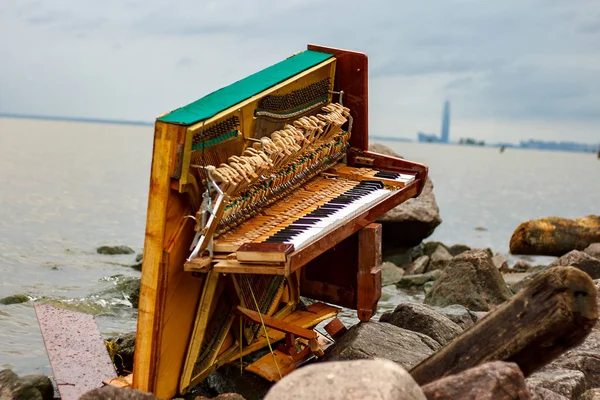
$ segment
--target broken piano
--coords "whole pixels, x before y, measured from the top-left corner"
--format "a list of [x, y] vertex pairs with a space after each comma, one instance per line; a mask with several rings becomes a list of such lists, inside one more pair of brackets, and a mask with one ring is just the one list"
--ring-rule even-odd
[[[367, 56], [361, 53], [309, 45], [308, 50], [300, 52], [270, 67], [156, 119], [145, 240], [133, 380], [133, 387], [166, 399], [186, 392], [220, 366], [268, 346], [272, 351], [245, 369], [276, 381], [309, 358], [321, 355], [328, 340], [311, 329], [334, 316], [344, 307], [357, 310], [358, 319], [368, 321], [374, 313], [381, 293], [381, 225], [372, 223], [377, 217], [422, 191], [429, 170], [425, 165], [368, 151]], [[307, 306], [301, 302], [301, 296], [317, 301]]]

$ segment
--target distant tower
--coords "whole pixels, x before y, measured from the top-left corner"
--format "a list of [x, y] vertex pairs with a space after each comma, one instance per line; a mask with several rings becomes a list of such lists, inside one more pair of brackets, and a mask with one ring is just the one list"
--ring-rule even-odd
[[441, 131], [441, 142], [444, 143], [448, 143], [449, 141], [449, 135], [450, 113], [450, 105], [449, 101], [445, 101], [444, 106], [443, 117]]

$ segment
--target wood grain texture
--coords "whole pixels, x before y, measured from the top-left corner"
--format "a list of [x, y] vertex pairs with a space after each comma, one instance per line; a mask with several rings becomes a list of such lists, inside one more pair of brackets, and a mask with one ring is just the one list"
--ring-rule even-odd
[[343, 105], [351, 110], [351, 114], [353, 121], [352, 135], [350, 142], [352, 146], [364, 150], [368, 150], [368, 57], [363, 53], [327, 47], [309, 44], [307, 49], [335, 55], [336, 61], [336, 73], [334, 86], [334, 90], [338, 91], [344, 90]]
[[457, 337], [447, 345], [412, 369], [410, 373], [421, 386], [442, 377], [460, 372], [485, 362], [497, 360], [515, 362], [526, 377], [565, 351], [581, 343], [589, 333], [598, 319], [598, 310], [595, 285], [588, 275], [574, 267], [556, 267], [543, 272], [522, 291], [502, 306], [491, 312], [475, 325]]
[[152, 162], [146, 226], [143, 263], [139, 301], [136, 343], [136, 351], [134, 357], [134, 375], [133, 388], [148, 392], [153, 390], [155, 358], [155, 350], [157, 331], [157, 319], [158, 293], [161, 277], [161, 269], [163, 262], [163, 254], [164, 238], [170, 178], [169, 177], [170, 157], [173, 144], [168, 124], [157, 123], [155, 127], [155, 133]]
[[382, 229], [381, 224], [373, 223], [367, 226], [358, 233], [358, 263], [357, 280], [358, 284], [357, 293], [357, 314], [360, 321], [365, 322], [369, 321], [376, 311], [378, 301], [381, 296], [381, 273], [382, 251], [381, 247]]

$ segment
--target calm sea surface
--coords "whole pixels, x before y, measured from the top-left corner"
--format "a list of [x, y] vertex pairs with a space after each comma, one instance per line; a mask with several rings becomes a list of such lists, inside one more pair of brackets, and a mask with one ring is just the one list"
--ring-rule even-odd
[[[94, 314], [104, 335], [135, 330], [136, 312], [118, 285], [129, 277], [139, 277], [140, 273], [127, 266], [134, 263], [135, 255], [107, 256], [96, 254], [97, 246], [121, 244], [131, 246], [138, 254], [142, 251], [152, 146], [152, 127], [147, 127], [8, 119], [0, 119], [0, 297], [23, 293], [33, 300], [22, 304], [0, 305], [0, 368], [12, 368], [18, 373], [51, 373], [33, 308], [33, 301], [43, 301]], [[548, 216], [577, 217], [600, 213], [600, 163], [593, 154], [545, 152], [508, 149], [501, 155], [497, 149], [393, 142], [382, 142], [406, 158], [429, 165], [443, 222], [429, 239], [449, 244], [462, 243], [474, 247], [491, 247], [495, 252], [507, 253], [509, 240], [514, 229], [525, 220]], [[382, 312], [411, 296], [386, 286], [380, 306]], [[550, 259], [539, 258], [535, 261], [545, 262]]]

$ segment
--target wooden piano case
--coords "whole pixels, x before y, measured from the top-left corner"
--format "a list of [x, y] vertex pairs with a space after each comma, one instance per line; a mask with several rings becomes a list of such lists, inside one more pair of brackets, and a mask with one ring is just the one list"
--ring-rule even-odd
[[[136, 343], [133, 387], [161, 398], [170, 398], [185, 391], [219, 366], [277, 341], [296, 337], [289, 332], [304, 332], [324, 320], [335, 316], [340, 309], [323, 303], [312, 304], [308, 309], [298, 309], [300, 295], [358, 310], [360, 320], [368, 320], [374, 312], [380, 295], [381, 228], [372, 222], [379, 216], [406, 200], [420, 194], [427, 177], [427, 167], [421, 164], [368, 152], [368, 68], [366, 55], [351, 51], [309, 45], [308, 50], [268, 69], [247, 79], [244, 83], [260, 88], [255, 93], [238, 99], [239, 91], [224, 89], [206, 97], [227, 93], [231, 104], [215, 106], [215, 102], [196, 102], [158, 118], [155, 127]], [[238, 154], [253, 141], [281, 128], [266, 118], [256, 118], [266, 96], [293, 94], [323, 82], [327, 84], [327, 102], [334, 102], [334, 95], [349, 109], [352, 124], [349, 145], [343, 156], [347, 167], [387, 171], [414, 175], [414, 179], [377, 204], [363, 211], [349, 222], [335, 227], [326, 235], [298, 249], [283, 249], [270, 255], [272, 262], [239, 262], [234, 253], [218, 253], [187, 260], [198, 228], [193, 217], [202, 205], [205, 182], [194, 168], [199, 163]], [[314, 58], [311, 65], [297, 65], [303, 57]], [[282, 67], [297, 68], [290, 76], [283, 76]], [[260, 313], [262, 325], [251, 319], [252, 311]], [[254, 246], [244, 253], [240, 248], [240, 256], [252, 257]], [[215, 137], [207, 136], [209, 132], [217, 132]]]

